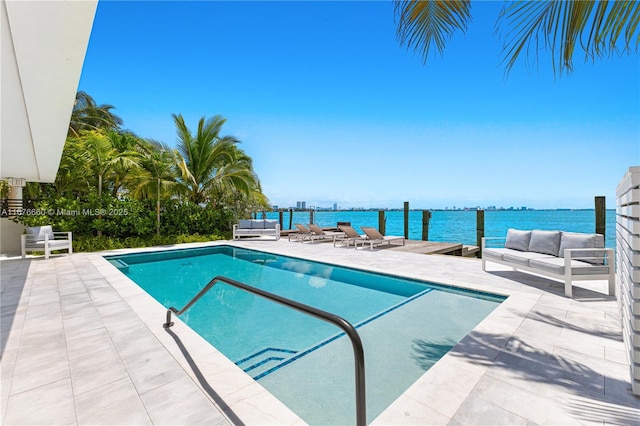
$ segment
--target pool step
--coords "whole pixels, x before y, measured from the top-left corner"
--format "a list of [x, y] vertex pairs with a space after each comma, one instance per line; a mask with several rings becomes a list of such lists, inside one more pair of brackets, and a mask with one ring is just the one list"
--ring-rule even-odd
[[123, 272], [128, 272], [129, 268], [129, 266], [127, 263], [120, 259], [108, 259], [109, 264], [110, 263]]
[[285, 360], [297, 354], [297, 351], [287, 349], [267, 347], [234, 363], [237, 365], [254, 378], [260, 375], [267, 370], [271, 369]]

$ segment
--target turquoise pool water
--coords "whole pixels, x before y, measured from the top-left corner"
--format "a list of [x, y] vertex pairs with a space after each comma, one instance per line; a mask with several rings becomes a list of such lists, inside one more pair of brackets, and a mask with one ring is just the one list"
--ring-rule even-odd
[[[314, 262], [227, 246], [106, 257], [107, 259], [163, 305], [180, 309], [215, 276], [222, 275], [341, 316], [356, 326], [364, 344], [367, 387], [367, 419], [371, 421], [499, 304], [503, 297]], [[350, 343], [336, 327], [283, 306], [227, 285], [221, 282], [180, 318], [310, 424], [351, 424], [355, 420], [353, 356]]]

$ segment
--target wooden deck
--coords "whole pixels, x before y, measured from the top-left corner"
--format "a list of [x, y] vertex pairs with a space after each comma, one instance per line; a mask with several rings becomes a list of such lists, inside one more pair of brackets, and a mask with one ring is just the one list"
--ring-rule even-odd
[[459, 243], [439, 242], [412, 240], [406, 240], [404, 246], [395, 245], [391, 245], [390, 250], [424, 254], [439, 254], [462, 255], [463, 244]]
[[[440, 242], [413, 240], [406, 240], [404, 246], [393, 243], [390, 245], [385, 244], [377, 247], [376, 250], [390, 250], [432, 255], [435, 254], [442, 254], [469, 257], [475, 257], [479, 249], [477, 246], [468, 246], [460, 243]], [[285, 230], [280, 232], [282, 237], [287, 237], [291, 233], [297, 233], [297, 230]], [[327, 231], [337, 231], [337, 228], [322, 228]]]
[[390, 250], [400, 251], [423, 254], [442, 254], [469, 257], [475, 257], [479, 249], [477, 246], [470, 246], [459, 243], [442, 242], [438, 242], [415, 240], [406, 240], [404, 246], [391, 245]]

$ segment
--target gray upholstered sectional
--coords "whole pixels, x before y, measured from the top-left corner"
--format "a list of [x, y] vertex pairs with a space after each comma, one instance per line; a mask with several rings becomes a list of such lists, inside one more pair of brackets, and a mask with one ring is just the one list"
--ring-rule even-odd
[[260, 237], [261, 236], [274, 236], [277, 241], [280, 237], [280, 225], [278, 221], [265, 219], [257, 220], [239, 220], [239, 223], [233, 225], [233, 240], [239, 239], [242, 236]]
[[[608, 280], [608, 294], [615, 295], [615, 266], [613, 250], [604, 248], [604, 236], [597, 234], [589, 234], [558, 231], [536, 230], [529, 231], [513, 229], [509, 229], [506, 238], [482, 238], [482, 267], [486, 272], [486, 262], [493, 262], [510, 266], [517, 270], [522, 270], [562, 280], [565, 284], [565, 293], [567, 297], [572, 297], [572, 281], [587, 280]], [[504, 247], [497, 248], [489, 246], [496, 240], [505, 240]]]

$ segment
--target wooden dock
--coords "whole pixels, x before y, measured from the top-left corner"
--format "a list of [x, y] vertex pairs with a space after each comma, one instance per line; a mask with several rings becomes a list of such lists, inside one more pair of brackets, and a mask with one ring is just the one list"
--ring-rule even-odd
[[442, 254], [469, 257], [475, 257], [480, 248], [477, 247], [464, 245], [460, 243], [440, 242], [413, 240], [406, 240], [404, 246], [392, 245], [388, 248], [395, 251], [401, 251], [413, 253], [426, 254], [432, 255], [437, 254]]
[[[415, 240], [406, 240], [404, 246], [393, 243], [390, 245], [385, 244], [377, 247], [376, 250], [390, 250], [432, 255], [439, 254], [469, 257], [476, 257], [476, 253], [480, 250], [477, 246], [470, 246], [459, 243], [439, 242]], [[291, 233], [297, 233], [297, 230], [285, 230], [280, 232], [282, 237], [286, 237]], [[327, 231], [337, 231], [337, 228], [322, 228]]]
[[390, 250], [424, 254], [448, 254], [462, 256], [463, 244], [459, 243], [438, 242], [414, 240], [405, 240], [405, 245], [403, 246], [392, 244]]

